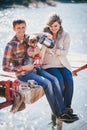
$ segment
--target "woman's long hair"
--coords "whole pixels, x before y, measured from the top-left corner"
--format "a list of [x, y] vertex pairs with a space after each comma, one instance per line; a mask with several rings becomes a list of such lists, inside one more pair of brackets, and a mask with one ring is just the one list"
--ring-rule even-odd
[[52, 14], [54, 15], [51, 15], [47, 23], [47, 25], [44, 29], [44, 30], [42, 31], [47, 32], [51, 34], [53, 33], [51, 32], [49, 27], [55, 22], [58, 22], [60, 24], [60, 28], [58, 32], [59, 33], [61, 34], [63, 32], [62, 21], [60, 18], [60, 16], [56, 14]]

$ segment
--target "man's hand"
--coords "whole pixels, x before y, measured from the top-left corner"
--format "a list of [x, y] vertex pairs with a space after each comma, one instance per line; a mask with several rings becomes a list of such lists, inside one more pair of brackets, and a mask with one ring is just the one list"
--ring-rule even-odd
[[24, 66], [22, 66], [22, 70], [25, 71], [32, 71], [34, 69], [34, 65], [30, 64]]

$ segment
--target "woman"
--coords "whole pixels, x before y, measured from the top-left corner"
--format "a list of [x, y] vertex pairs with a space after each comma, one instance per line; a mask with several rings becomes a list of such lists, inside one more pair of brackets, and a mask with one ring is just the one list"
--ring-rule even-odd
[[[47, 25], [48, 26], [44, 28], [44, 32], [49, 33], [51, 34], [53, 39], [55, 43], [55, 44], [53, 49], [45, 48], [45, 53], [42, 67], [48, 72], [53, 75], [58, 79], [62, 92], [64, 100], [65, 105], [67, 109], [67, 111], [71, 116], [73, 112], [73, 111], [71, 107], [72, 98], [73, 94], [73, 79], [71, 71], [71, 67], [67, 59], [67, 55], [69, 50], [70, 44], [70, 37], [68, 33], [63, 30], [62, 23], [60, 18], [57, 14], [53, 14], [49, 19]], [[44, 46], [42, 49], [43, 52], [44, 48]]]

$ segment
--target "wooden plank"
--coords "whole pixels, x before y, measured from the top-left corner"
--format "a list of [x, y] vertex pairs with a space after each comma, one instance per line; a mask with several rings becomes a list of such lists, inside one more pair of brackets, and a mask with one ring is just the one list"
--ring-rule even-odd
[[57, 130], [62, 130], [63, 124], [63, 122], [57, 119]]
[[[73, 70], [74, 70], [86, 64], [87, 64], [87, 54], [71, 53], [69, 53], [67, 57], [70, 63]], [[11, 72], [7, 72], [0, 70], [0, 79], [3, 79], [1, 78], [5, 79], [9, 79], [14, 80], [14, 78], [16, 78], [15, 74]]]
[[4, 80], [5, 81], [9, 80], [14, 81], [16, 78], [17, 80], [15, 73], [10, 72], [6, 72], [2, 70], [0, 70], [0, 80]]
[[83, 54], [75, 53], [69, 53], [68, 55], [68, 59], [70, 63], [73, 70], [78, 68], [86, 64], [87, 64], [87, 54]]

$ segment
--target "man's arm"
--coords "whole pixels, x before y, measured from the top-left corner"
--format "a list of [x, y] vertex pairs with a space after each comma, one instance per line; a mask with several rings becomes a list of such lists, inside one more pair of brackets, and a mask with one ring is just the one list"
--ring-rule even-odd
[[12, 61], [12, 49], [11, 45], [8, 44], [5, 49], [2, 63], [2, 67], [4, 71], [11, 72], [15, 72], [16, 70], [17, 69], [13, 66]]
[[26, 70], [24, 71], [29, 71], [33, 69], [34, 66], [33, 65], [29, 65], [21, 66], [20, 65], [16, 66], [13, 65], [13, 50], [11, 45], [9, 44], [8, 44], [5, 49], [3, 58], [2, 67], [4, 71], [11, 72], [20, 72]]

